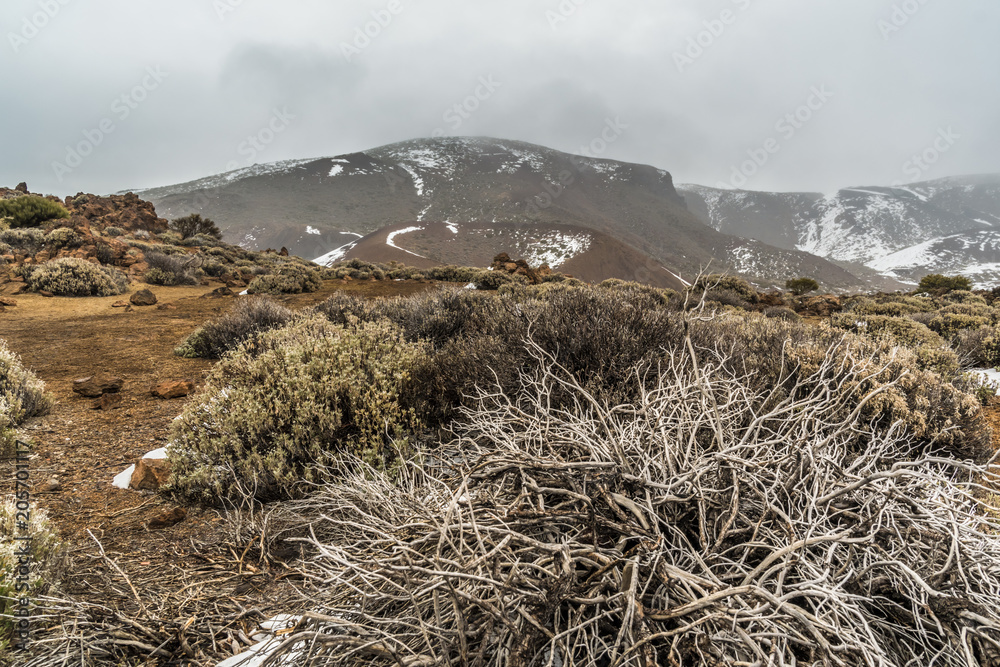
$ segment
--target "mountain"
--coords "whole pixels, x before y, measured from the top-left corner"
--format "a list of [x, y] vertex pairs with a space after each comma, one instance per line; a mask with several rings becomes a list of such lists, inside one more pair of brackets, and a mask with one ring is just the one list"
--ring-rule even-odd
[[328, 260], [358, 239], [398, 224], [451, 223], [462, 229], [492, 229], [494, 242], [467, 256], [447, 250], [449, 262], [482, 264], [482, 254], [505, 252], [516, 256], [520, 229], [566, 226], [601, 235], [629, 248], [600, 259], [593, 253], [588, 265], [621, 263], [621, 253], [630, 253], [689, 278], [707, 266], [712, 272], [731, 270], [767, 285], [793, 277], [809, 274], [830, 287], [853, 288], [861, 282], [850, 272], [827, 261], [792, 248], [782, 248], [716, 231], [688, 210], [669, 173], [651, 166], [575, 156], [527, 143], [486, 138], [443, 138], [414, 140], [341, 156], [259, 165], [179, 185], [141, 191], [141, 196], [152, 201], [161, 215], [171, 218], [196, 212], [216, 220], [229, 241], [254, 249], [286, 247], [294, 254]]
[[776, 193], [718, 189], [695, 185], [677, 186], [692, 212], [719, 232], [748, 236], [781, 248], [805, 251], [839, 263], [857, 273], [860, 266], [905, 283], [915, 283], [927, 273], [960, 273], [973, 278], [980, 286], [1000, 286], [1000, 174], [946, 178], [898, 187], [852, 187], [826, 196], [816, 193]]

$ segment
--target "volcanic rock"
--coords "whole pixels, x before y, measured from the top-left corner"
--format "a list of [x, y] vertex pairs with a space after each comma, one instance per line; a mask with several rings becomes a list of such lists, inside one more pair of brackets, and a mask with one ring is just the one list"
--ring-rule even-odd
[[148, 289], [143, 289], [131, 295], [130, 300], [133, 305], [140, 306], [152, 306], [157, 304], [157, 297]]
[[96, 375], [74, 380], [72, 390], [76, 393], [82, 396], [92, 398], [97, 398], [110, 393], [117, 393], [122, 389], [124, 382], [121, 378], [112, 376], [102, 375]]
[[162, 513], [150, 520], [147, 526], [150, 530], [160, 529], [170, 527], [182, 521], [186, 518], [186, 509], [177, 507]]
[[162, 399], [170, 399], [183, 397], [188, 395], [193, 392], [195, 386], [193, 382], [186, 380], [178, 381], [166, 381], [158, 384], [151, 388], [151, 394], [155, 397]]
[[132, 474], [129, 486], [133, 489], [138, 490], [149, 490], [153, 491], [157, 490], [169, 480], [171, 470], [168, 462], [163, 459], [147, 459], [143, 458], [138, 461]]

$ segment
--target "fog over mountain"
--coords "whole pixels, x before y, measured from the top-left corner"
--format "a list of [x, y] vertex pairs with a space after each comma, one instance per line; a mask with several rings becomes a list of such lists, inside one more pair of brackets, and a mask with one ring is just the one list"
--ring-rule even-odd
[[[514, 0], [502, 3], [462, 3], [457, 0], [253, 3], [236, 0], [154, 3], [114, 0], [9, 0], [4, 9], [0, 63], [3, 67], [0, 184], [27, 181], [35, 192], [108, 192], [183, 182], [212, 174], [280, 160], [347, 154], [416, 137], [484, 135], [531, 142], [563, 151], [655, 166], [673, 173], [679, 181], [770, 191], [834, 191], [852, 184], [922, 181], [962, 173], [996, 173], [1000, 142], [1000, 92], [991, 84], [1000, 65], [995, 35], [1000, 6], [991, 0], [945, 3], [922, 0], [847, 0], [812, 4], [788, 0], [628, 0], [611, 4], [576, 0]], [[622, 131], [605, 138], [609, 121]]]

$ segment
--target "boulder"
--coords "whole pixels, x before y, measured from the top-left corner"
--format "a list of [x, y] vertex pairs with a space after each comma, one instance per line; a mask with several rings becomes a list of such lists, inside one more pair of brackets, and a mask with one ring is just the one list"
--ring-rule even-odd
[[131, 295], [130, 300], [133, 305], [140, 306], [152, 306], [157, 304], [157, 297], [148, 289], [143, 289]]
[[235, 296], [235, 293], [227, 286], [223, 286], [225, 287], [220, 287], [204, 295], [202, 295], [206, 298], [218, 298]]
[[167, 528], [173, 526], [186, 518], [186, 509], [177, 507], [173, 509], [164, 512], [151, 519], [146, 526], [151, 530]]
[[131, 477], [130, 488], [137, 490], [145, 490], [156, 491], [169, 480], [170, 474], [170, 467], [167, 461], [163, 459], [147, 459], [143, 458], [138, 461]]
[[162, 399], [170, 399], [183, 397], [188, 395], [194, 391], [195, 383], [188, 380], [180, 380], [178, 381], [167, 381], [159, 383], [151, 388], [151, 394], [155, 397]]
[[15, 187], [15, 191], [25, 195], [29, 194], [27, 186], [25, 182], [21, 182]]
[[106, 394], [119, 392], [125, 383], [121, 378], [107, 375], [95, 375], [74, 380], [72, 390], [76, 393], [82, 396], [92, 398], [98, 398]]
[[11, 307], [15, 307], [19, 304], [15, 299], [7, 297], [0, 296], [0, 306]]

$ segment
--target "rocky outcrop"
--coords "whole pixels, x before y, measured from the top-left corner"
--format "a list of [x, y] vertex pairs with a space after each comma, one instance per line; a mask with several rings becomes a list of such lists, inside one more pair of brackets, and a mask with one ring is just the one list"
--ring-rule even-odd
[[538, 284], [544, 281], [544, 278], [552, 273], [551, 269], [545, 264], [533, 269], [524, 259], [512, 260], [507, 253], [499, 253], [494, 259], [490, 268], [494, 271], [501, 271], [509, 274], [525, 276], [530, 284]]
[[170, 475], [170, 466], [165, 459], [149, 459], [143, 458], [138, 461], [131, 477], [130, 488], [137, 490], [144, 490], [155, 491], [168, 482]]

